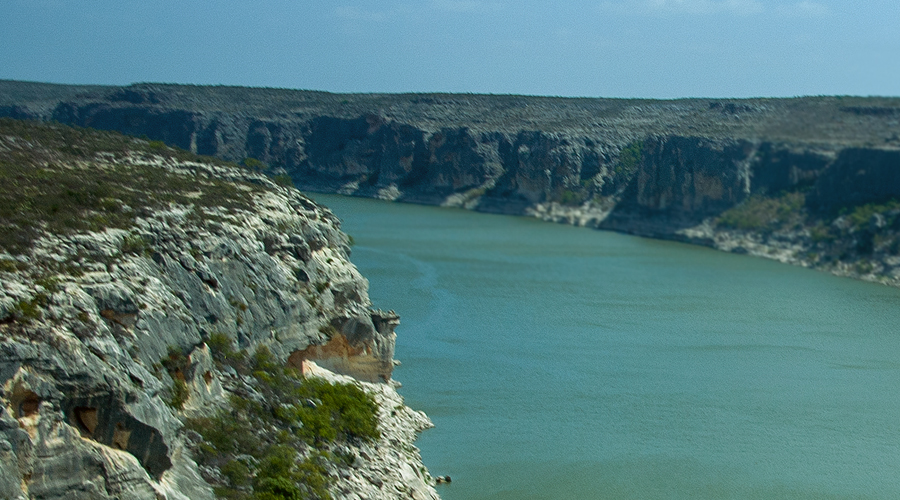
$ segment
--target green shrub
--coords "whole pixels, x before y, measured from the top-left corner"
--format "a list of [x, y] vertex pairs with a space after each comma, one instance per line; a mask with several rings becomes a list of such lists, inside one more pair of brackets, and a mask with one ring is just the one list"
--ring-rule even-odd
[[[333, 384], [320, 379], [305, 379], [302, 384], [291, 389], [290, 396], [296, 399], [297, 403], [280, 407], [274, 415], [287, 425], [300, 423], [300, 427], [296, 434], [310, 444], [323, 444], [339, 439], [345, 440], [352, 439], [374, 440], [380, 436], [377, 426], [377, 406], [369, 395], [356, 386], [349, 384]], [[276, 379], [273, 384], [283, 384]]]
[[241, 163], [246, 167], [252, 170], [257, 171], [263, 171], [267, 169], [266, 164], [259, 160], [255, 158], [247, 157]]
[[59, 276], [48, 276], [44, 275], [34, 280], [35, 284], [43, 288], [48, 293], [54, 293], [60, 290], [59, 280]]
[[[351, 384], [333, 384], [320, 379], [306, 379], [295, 369], [283, 366], [264, 345], [250, 355], [234, 352], [230, 338], [217, 332], [207, 342], [217, 362], [241, 357], [245, 372], [250, 374], [254, 391], [262, 396], [259, 400], [232, 396], [228, 406], [212, 417], [188, 419], [185, 427], [199, 433], [204, 439], [196, 448], [198, 462], [206, 466], [218, 467], [229, 483], [228, 487], [217, 490], [220, 496], [230, 498], [328, 498], [327, 487], [330, 481], [322, 464], [323, 456], [314, 449], [328, 449], [333, 443], [357, 440], [373, 440], [379, 437], [376, 403], [370, 394]], [[259, 461], [257, 465], [235, 461], [237, 455], [250, 455]], [[250, 496], [241, 497], [249, 479], [253, 478]], [[309, 449], [309, 457], [303, 460], [298, 450]]]
[[[212, 417], [205, 417], [189, 419], [186, 423], [186, 428], [197, 432], [203, 436], [205, 446], [200, 449], [201, 461], [212, 464], [217, 463], [219, 459], [231, 455], [247, 454], [259, 459], [264, 450], [264, 442], [261, 436], [255, 433], [248, 417], [234, 414], [226, 410], [222, 410]], [[240, 411], [235, 406], [235, 412]]]
[[43, 316], [43, 310], [50, 304], [50, 297], [47, 293], [39, 292], [32, 299], [19, 301], [16, 305], [12, 313], [11, 318], [1, 318], [4, 319], [11, 319], [21, 323], [27, 324], [32, 321], [41, 319]]
[[564, 205], [575, 205], [580, 204], [584, 199], [586, 195], [582, 192], [577, 192], [567, 189], [562, 192], [560, 197], [559, 202]]
[[189, 360], [180, 349], [174, 346], [169, 346], [167, 355], [160, 360], [160, 365], [168, 372], [172, 379], [173, 383], [168, 401], [169, 405], [176, 409], [181, 410], [189, 397], [189, 389], [184, 379], [184, 374], [189, 364]]
[[[851, 208], [846, 206], [843, 210], [847, 213], [848, 218], [856, 230], [867, 228], [872, 218], [876, 214], [882, 214], [891, 210], [900, 209], [900, 200], [893, 199], [883, 203], [872, 203], [856, 206]], [[888, 221], [889, 225], [892, 222]]]
[[27, 267], [25, 264], [15, 260], [9, 259], [0, 259], [0, 272], [16, 272], [23, 269]]
[[123, 240], [121, 251], [123, 254], [144, 255], [149, 254], [150, 250], [150, 247], [148, 243], [141, 235], [133, 234], [128, 234]]
[[615, 176], [625, 175], [629, 175], [635, 171], [640, 163], [642, 157], [644, 145], [643, 141], [635, 141], [625, 146], [620, 152], [618, 160], [614, 169]]
[[172, 375], [184, 372], [189, 364], [189, 360], [184, 354], [181, 349], [175, 346], [169, 346], [167, 355], [160, 360], [161, 365]]
[[219, 469], [228, 480], [231, 487], [243, 487], [248, 485], [251, 483], [252, 473], [249, 467], [239, 460], [230, 460]]
[[320, 462], [321, 457], [317, 454], [313, 454], [305, 460], [298, 460], [299, 456], [296, 451], [284, 446], [273, 446], [267, 455], [261, 462], [254, 480], [254, 497], [260, 499], [279, 499], [300, 500], [311, 498], [327, 499], [331, 497], [327, 491], [328, 482], [325, 469]]
[[802, 210], [806, 195], [800, 192], [788, 192], [776, 197], [766, 197], [759, 195], [752, 195], [740, 204], [722, 213], [718, 218], [718, 225], [726, 227], [748, 230], [773, 229], [794, 217], [802, 216]]
[[255, 482], [254, 493], [254, 499], [261, 500], [304, 500], [306, 497], [298, 485], [289, 478], [280, 476], [274, 477], [263, 477]]
[[185, 381], [180, 379], [176, 378], [173, 383], [171, 396], [168, 401], [169, 405], [174, 408], [179, 410], [183, 409], [184, 405], [189, 397], [189, 389]]
[[870, 273], [874, 271], [874, 266], [869, 260], [863, 259], [856, 263], [856, 272], [860, 274], [865, 275]]
[[273, 177], [273, 181], [277, 184], [281, 186], [288, 187], [294, 187], [294, 183], [290, 175], [286, 174], [280, 174]]
[[829, 242], [835, 240], [836, 236], [832, 233], [829, 227], [823, 224], [819, 223], [810, 229], [810, 234], [811, 240], [815, 243], [825, 242]]
[[234, 344], [231, 338], [227, 334], [219, 332], [213, 332], [210, 336], [206, 343], [215, 362], [220, 365], [227, 365], [235, 368], [238, 372], [243, 373], [247, 372], [246, 367], [246, 357], [243, 351], [234, 349]]
[[21, 301], [17, 304], [17, 308], [25, 322], [32, 320], [40, 319], [42, 316], [41, 309], [36, 301], [32, 300], [33, 301]]
[[338, 436], [360, 438], [366, 440], [374, 440], [380, 437], [376, 419], [377, 406], [371, 397], [357, 386], [350, 384], [334, 384], [318, 379], [310, 379], [303, 387], [299, 394], [322, 402], [313, 410], [329, 419]]

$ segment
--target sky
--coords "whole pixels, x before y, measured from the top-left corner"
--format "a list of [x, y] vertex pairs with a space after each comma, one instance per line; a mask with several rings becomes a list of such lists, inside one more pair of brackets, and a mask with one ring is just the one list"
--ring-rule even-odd
[[85, 84], [122, 84], [149, 82], [259, 86], [346, 92], [455, 92], [602, 97], [680, 98], [685, 97], [782, 97], [806, 95], [900, 95], [900, 3], [895, 0], [844, 1], [830, 0], [574, 0], [540, 1], [482, 0], [320, 0], [0, 0], [0, 79]]

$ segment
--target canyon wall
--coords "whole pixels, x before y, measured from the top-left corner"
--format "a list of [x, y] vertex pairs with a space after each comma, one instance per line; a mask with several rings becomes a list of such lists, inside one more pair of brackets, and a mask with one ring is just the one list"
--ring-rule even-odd
[[[802, 257], [819, 243], [798, 229], [793, 237], [783, 228], [723, 225], [721, 215], [759, 197], [776, 199], [789, 192], [802, 193], [802, 226], [831, 225], [837, 216], [868, 204], [883, 204], [900, 197], [898, 153], [900, 149], [900, 98], [816, 97], [785, 99], [687, 99], [671, 101], [434, 94], [334, 94], [304, 91], [144, 84], [125, 87], [77, 87], [0, 81], [0, 114], [112, 130], [166, 142], [196, 153], [254, 165], [272, 175], [288, 176], [301, 189], [436, 205], [458, 206], [480, 211], [535, 216], [550, 220], [727, 248], [713, 237], [753, 236], [765, 248], [770, 235], [779, 232], [799, 245], [790, 261], [804, 265], [819, 265]], [[879, 258], [878, 277], [897, 278], [894, 266]], [[846, 254], [844, 260], [856, 261], [867, 256]]]
[[[259, 480], [273, 453], [306, 463], [316, 474], [285, 470], [278, 486], [302, 492], [323, 483], [333, 498], [438, 498], [413, 442], [417, 432], [431, 425], [427, 417], [404, 406], [391, 381], [397, 314], [374, 309], [367, 295], [368, 282], [349, 260], [350, 242], [335, 215], [292, 189], [278, 186], [265, 176], [210, 158], [198, 157], [147, 141], [62, 126], [0, 119], [0, 179], [16, 187], [0, 194], [0, 498], [83, 499], [211, 499], [229, 492], [229, 498], [246, 498], [268, 486]], [[301, 390], [300, 372], [353, 385], [370, 394], [379, 429], [363, 438], [353, 435], [299, 437], [310, 405], [274, 391]], [[255, 439], [243, 450], [209, 432], [225, 433], [226, 439]]]

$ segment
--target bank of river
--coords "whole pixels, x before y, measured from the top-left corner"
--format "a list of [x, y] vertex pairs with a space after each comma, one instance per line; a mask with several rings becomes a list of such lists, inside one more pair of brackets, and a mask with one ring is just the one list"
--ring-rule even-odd
[[439, 489], [445, 500], [468, 499], [665, 498], [704, 499], [741, 498], [900, 498], [900, 290], [758, 259], [689, 246], [518, 218], [315, 194], [344, 220], [344, 230], [356, 239], [352, 259], [371, 282], [370, 294], [377, 307], [395, 309], [401, 316], [396, 357], [404, 363], [394, 373], [410, 406], [427, 412], [436, 425], [418, 440], [425, 462], [434, 474], [450, 474], [454, 482]]

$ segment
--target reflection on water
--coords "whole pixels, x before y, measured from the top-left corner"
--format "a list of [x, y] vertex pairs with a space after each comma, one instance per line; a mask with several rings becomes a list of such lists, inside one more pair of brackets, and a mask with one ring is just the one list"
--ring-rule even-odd
[[900, 291], [762, 260], [699, 248], [517, 218], [321, 195], [315, 197], [333, 209], [357, 242], [352, 259], [371, 283], [370, 294], [377, 307], [395, 309], [401, 316], [396, 356], [404, 363], [394, 372], [410, 405], [427, 412], [438, 427], [423, 433], [418, 444], [432, 473], [453, 476], [453, 483], [438, 489], [445, 499], [683, 498], [688, 499], [757, 498], [900, 498]]

